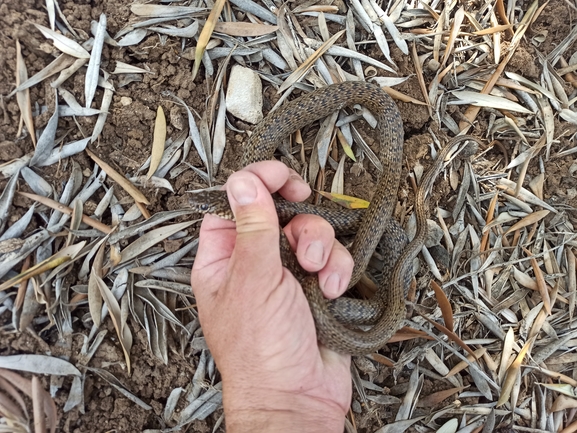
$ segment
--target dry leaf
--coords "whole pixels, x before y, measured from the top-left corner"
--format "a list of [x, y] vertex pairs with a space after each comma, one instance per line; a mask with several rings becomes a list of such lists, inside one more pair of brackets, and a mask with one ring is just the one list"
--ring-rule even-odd
[[50, 29], [38, 24], [33, 23], [35, 27], [39, 29], [47, 39], [52, 39], [55, 47], [64, 53], [77, 58], [82, 58], [89, 59], [90, 55], [81, 45], [74, 41]]
[[227, 34], [232, 36], [251, 37], [256, 37], [278, 31], [278, 26], [241, 22], [218, 22], [215, 24], [214, 31], [217, 32]]
[[349, 209], [363, 209], [368, 208], [370, 202], [362, 199], [341, 194], [337, 194], [329, 193], [322, 191], [317, 192], [324, 197]]
[[[36, 145], [36, 138], [30, 98], [30, 93], [28, 88], [16, 93], [17, 102], [24, 122], [35, 147]], [[16, 84], [17, 88], [23, 83], [28, 80], [28, 75], [26, 65], [22, 55], [19, 40], [16, 40]]]
[[193, 68], [191, 79], [194, 81], [198, 72], [204, 52], [212, 34], [214, 28], [218, 20], [226, 0], [217, 0], [212, 7], [210, 14], [202, 30], [197, 43]]
[[163, 109], [160, 105], [157, 110], [157, 114], [155, 124], [150, 165], [146, 178], [149, 180], [156, 171], [162, 159], [164, 151], [166, 139], [166, 121]]
[[88, 149], [86, 149], [86, 153], [101, 167], [104, 172], [114, 180], [130, 195], [131, 195], [136, 202], [148, 205], [150, 203], [142, 193], [124, 176], [119, 173]]

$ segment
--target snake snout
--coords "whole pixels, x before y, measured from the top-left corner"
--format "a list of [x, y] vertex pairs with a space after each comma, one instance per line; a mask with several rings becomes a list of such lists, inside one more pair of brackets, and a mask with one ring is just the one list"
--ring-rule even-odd
[[227, 196], [225, 191], [202, 191], [191, 195], [188, 200], [188, 202], [190, 209], [203, 215], [210, 214], [218, 216], [225, 219], [234, 219], [233, 214], [228, 201]]

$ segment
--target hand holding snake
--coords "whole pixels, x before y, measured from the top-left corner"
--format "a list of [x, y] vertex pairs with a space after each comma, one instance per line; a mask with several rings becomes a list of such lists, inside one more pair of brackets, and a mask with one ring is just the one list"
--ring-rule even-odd
[[[368, 209], [360, 219], [357, 211], [356, 216], [316, 212], [331, 220], [349, 219], [345, 224], [355, 224], [356, 237], [351, 250], [355, 263], [351, 284], [356, 283], [364, 270], [377, 244], [385, 231], [391, 249], [400, 252], [388, 277], [380, 282], [377, 294], [373, 300], [363, 301], [342, 299], [336, 304], [331, 304], [322, 296], [317, 276], [308, 274], [300, 267], [291, 250], [288, 241], [281, 236], [281, 247], [283, 263], [300, 281], [308, 301], [315, 323], [319, 340], [328, 347], [342, 353], [363, 354], [373, 352], [382, 347], [399, 328], [404, 318], [404, 298], [410, 279], [413, 260], [421, 249], [426, 235], [426, 219], [428, 212], [427, 195], [435, 179], [443, 167], [445, 157], [463, 141], [472, 137], [458, 137], [450, 142], [440, 153], [432, 167], [425, 173], [415, 199], [415, 211], [417, 218], [417, 232], [412, 241], [406, 246], [403, 234], [391, 218], [396, 201], [401, 171], [403, 140], [403, 129], [398, 109], [389, 96], [376, 86], [362, 82], [349, 82], [322, 88], [289, 103], [273, 113], [257, 126], [246, 147], [243, 166], [256, 161], [270, 159], [280, 140], [296, 130], [345, 106], [360, 103], [370, 108], [378, 121], [378, 132], [381, 143], [378, 155], [386, 169], [378, 184]], [[223, 216], [230, 215], [230, 211], [223, 211], [223, 194], [213, 193], [196, 195], [191, 202], [193, 208], [205, 213], [218, 213]], [[367, 331], [351, 328], [349, 323], [364, 323], [373, 322], [372, 328]]]

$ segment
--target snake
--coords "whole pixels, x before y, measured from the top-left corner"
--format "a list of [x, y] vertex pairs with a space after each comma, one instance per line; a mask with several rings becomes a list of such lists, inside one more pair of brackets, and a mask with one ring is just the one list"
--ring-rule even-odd
[[[354, 265], [349, 288], [360, 280], [376, 247], [383, 238], [392, 263], [385, 272], [386, 276], [379, 281], [376, 294], [369, 301], [342, 297], [329, 302], [323, 295], [317, 276], [302, 270], [281, 228], [280, 245], [282, 262], [300, 282], [310, 307], [319, 340], [323, 345], [338, 352], [353, 355], [363, 355], [379, 351], [401, 327], [405, 317], [405, 298], [412, 276], [413, 261], [423, 247], [427, 232], [428, 194], [436, 178], [443, 168], [445, 158], [463, 141], [473, 137], [459, 136], [452, 140], [440, 151], [436, 160], [423, 176], [415, 195], [416, 233], [409, 244], [403, 230], [392, 216], [395, 207], [401, 177], [404, 135], [403, 123], [398, 108], [390, 96], [377, 85], [361, 81], [350, 81], [322, 87], [289, 102], [272, 112], [256, 126], [243, 151], [242, 167], [255, 162], [272, 159], [281, 140], [298, 130], [345, 107], [360, 104], [369, 109], [377, 121], [377, 132], [380, 143], [377, 155], [385, 169], [378, 182], [368, 208], [364, 211], [344, 209], [338, 210], [280, 200], [274, 201], [281, 224], [296, 213], [311, 213], [325, 217], [335, 228], [335, 232], [349, 231], [356, 234], [350, 250]], [[234, 219], [224, 190], [194, 193], [189, 200], [190, 207], [201, 214], [213, 214], [229, 219]], [[370, 329], [358, 328], [359, 324], [371, 325]], [[475, 149], [470, 150], [462, 154], [473, 154]]]

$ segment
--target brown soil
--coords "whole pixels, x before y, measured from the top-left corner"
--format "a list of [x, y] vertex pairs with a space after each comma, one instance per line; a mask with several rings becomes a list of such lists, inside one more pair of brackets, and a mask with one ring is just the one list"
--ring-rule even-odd
[[[162, 104], [167, 115], [176, 105], [160, 93], [168, 89], [201, 114], [204, 110], [210, 84], [204, 80], [190, 81], [192, 62], [180, 55], [180, 41], [170, 37], [166, 45], [159, 44], [157, 35], [150, 35], [136, 47], [114, 49], [104, 46], [102, 69], [112, 71], [116, 60], [147, 68], [154, 73], [143, 75], [142, 80], [116, 89], [106, 127], [93, 150], [121, 173], [131, 174], [144, 162], [150, 152], [156, 108]], [[123, 357], [117, 341], [108, 338], [116, 333], [108, 318], [109, 334], [91, 362], [91, 366], [106, 368], [120, 380], [130, 391], [154, 408], [147, 412], [128, 400], [96, 376], [88, 375], [85, 391], [86, 413], [82, 414], [75, 409], [67, 413], [61, 412], [67, 396], [68, 381], [55, 398], [60, 416], [60, 431], [71, 432], [121, 431], [134, 432], [162, 427], [160, 417], [171, 389], [187, 386], [194, 374], [197, 357], [182, 357], [177, 348], [170, 352], [168, 365], [164, 365], [149, 352], [145, 331], [136, 332], [131, 356], [134, 366], [130, 376], [121, 368]], [[52, 61], [52, 49], [32, 23], [48, 26], [44, 0], [3, 0], [0, 5], [0, 95], [7, 95], [13, 88], [15, 80], [15, 39], [20, 40], [30, 77]], [[104, 11], [108, 19], [108, 31], [112, 35], [124, 26], [130, 15], [131, 0], [60, 0], [60, 7], [73, 28], [89, 33], [90, 23]], [[405, 128], [406, 141], [404, 174], [418, 162], [427, 167], [429, 157], [427, 129], [431, 126], [427, 108], [399, 101]], [[573, 25], [573, 11], [563, 0], [553, 0], [530, 30], [529, 35], [547, 30], [547, 37], [538, 49], [546, 55], [567, 35]], [[30, 138], [16, 138], [20, 115], [15, 98], [4, 98], [5, 110], [0, 118], [0, 163], [33, 151]], [[0, 355], [23, 353], [57, 354], [57, 330], [53, 328], [34, 337], [30, 332], [6, 334], [0, 331]], [[577, 207], [577, 198], [567, 190], [576, 188], [575, 179], [567, 172], [574, 160], [570, 157], [546, 163], [545, 198]], [[145, 191], [151, 200], [150, 212], [181, 208], [186, 190], [204, 187], [204, 181], [189, 169], [172, 182], [175, 194], [165, 191]], [[508, 70], [521, 73], [528, 78], [537, 78], [541, 69], [536, 59], [534, 46], [526, 40], [513, 59]], [[359, 431], [373, 432], [379, 425], [393, 419], [398, 406], [375, 406], [355, 417]], [[218, 178], [222, 181], [238, 167], [244, 136], [229, 131], [227, 148]], [[370, 170], [357, 177], [351, 175], [345, 193], [368, 198], [375, 179]], [[43, 168], [41, 175], [59, 191], [70, 174], [71, 163]], [[401, 396], [411, 371], [403, 372], [396, 386], [389, 370], [382, 368], [374, 382], [391, 387], [391, 394]], [[53, 93], [49, 85], [42, 84], [31, 88], [31, 100], [40, 106], [52, 104]], [[393, 49], [394, 58], [403, 76], [415, 73], [410, 58]], [[422, 101], [422, 93], [415, 76], [396, 89]], [[78, 73], [63, 86], [75, 95], [84, 95], [84, 76]], [[82, 344], [81, 334], [89, 333], [78, 320], [75, 324], [71, 359], [72, 363]], [[8, 224], [12, 224], [28, 209], [30, 201], [16, 197]], [[188, 431], [211, 431], [222, 411], [218, 411], [205, 421], [194, 423]], [[433, 203], [445, 200], [452, 190], [444, 179], [436, 187]], [[412, 188], [405, 178], [398, 197], [406, 207], [412, 203]], [[59, 131], [74, 130], [70, 139], [82, 139], [72, 119], [60, 119]], [[554, 150], [571, 147], [566, 141], [571, 134], [562, 134], [564, 128], [574, 128], [565, 124], [555, 131], [561, 142], [554, 144]], [[82, 166], [84, 176], [90, 176], [93, 164], [86, 154], [71, 158]], [[85, 131], [91, 131], [96, 118], [79, 118], [79, 126]], [[44, 128], [51, 110], [35, 118], [36, 128]], [[483, 136], [488, 122], [481, 116], [474, 134]], [[425, 378], [424, 395], [437, 391], [439, 386]], [[265, 107], [271, 107], [276, 100], [273, 91], [265, 93]], [[196, 153], [191, 151], [188, 161], [199, 168], [202, 164]], [[498, 150], [488, 152], [488, 158], [496, 161], [502, 156]], [[176, 135], [179, 130], [169, 123], [167, 136]], [[94, 207], [100, 196], [85, 205], [85, 211]], [[8, 324], [11, 318], [0, 315], [0, 326]], [[396, 347], [390, 344], [388, 355], [395, 359]], [[308, 143], [314, 139], [314, 134], [305, 132], [304, 136]], [[533, 164], [528, 175], [538, 174], [538, 166]], [[510, 156], [515, 142], [505, 143]], [[130, 105], [122, 105], [121, 98], [130, 98]], [[372, 47], [367, 53], [381, 57]], [[99, 101], [102, 96], [100, 88], [95, 98]], [[43, 383], [48, 390], [49, 381], [44, 377]], [[31, 230], [43, 221], [33, 222]], [[34, 328], [40, 333], [43, 324]], [[7, 182], [0, 180], [0, 188]], [[241, 129], [247, 126], [237, 123]]]

